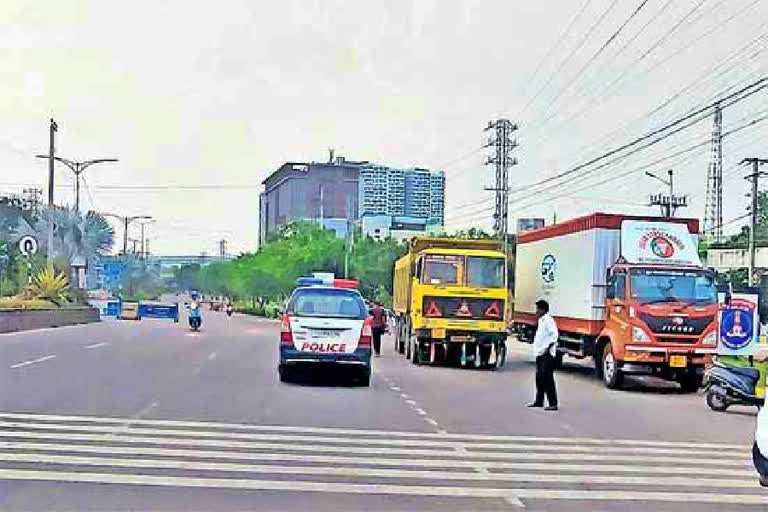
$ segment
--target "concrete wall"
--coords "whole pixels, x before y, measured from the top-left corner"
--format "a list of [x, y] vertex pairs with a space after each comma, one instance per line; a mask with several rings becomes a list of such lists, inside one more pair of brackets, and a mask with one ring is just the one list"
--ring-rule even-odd
[[100, 320], [99, 310], [93, 308], [85, 308], [81, 309], [51, 310], [18, 310], [0, 311], [0, 333], [20, 331], [43, 328], [64, 326], [96, 322]]

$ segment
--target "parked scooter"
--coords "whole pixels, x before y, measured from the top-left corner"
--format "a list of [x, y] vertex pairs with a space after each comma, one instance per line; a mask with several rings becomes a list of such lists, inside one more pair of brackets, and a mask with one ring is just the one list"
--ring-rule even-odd
[[188, 319], [190, 327], [193, 331], [199, 331], [202, 323], [202, 314], [200, 309], [200, 305], [197, 301], [193, 301], [189, 307]]
[[724, 363], [719, 360], [715, 360], [712, 367], [707, 370], [705, 377], [706, 403], [713, 411], [724, 411], [732, 405], [747, 405], [762, 407], [765, 401], [763, 397], [756, 396], [755, 392], [760, 376], [760, 372], [757, 368], [732, 366]]

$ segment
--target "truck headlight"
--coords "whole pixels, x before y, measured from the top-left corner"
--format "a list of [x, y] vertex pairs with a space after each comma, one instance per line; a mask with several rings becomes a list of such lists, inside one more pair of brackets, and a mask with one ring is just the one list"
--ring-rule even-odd
[[717, 332], [715, 331], [711, 331], [706, 335], [702, 341], [703, 346], [704, 345], [715, 346], [717, 343]]
[[647, 334], [644, 329], [633, 325], [632, 332], [632, 338], [633, 342], [651, 342], [650, 338]]

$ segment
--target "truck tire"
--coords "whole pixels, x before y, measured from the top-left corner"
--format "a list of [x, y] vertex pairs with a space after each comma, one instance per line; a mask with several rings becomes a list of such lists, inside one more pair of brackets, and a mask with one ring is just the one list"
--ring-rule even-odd
[[689, 373], [678, 378], [677, 380], [681, 387], [681, 391], [684, 393], [696, 393], [701, 386], [703, 382], [703, 375], [699, 375], [695, 373]]
[[606, 387], [610, 389], [620, 389], [623, 383], [623, 375], [612, 352], [612, 344], [606, 342], [601, 360], [602, 374], [603, 381]]
[[418, 366], [422, 364], [420, 350], [419, 345], [419, 341], [415, 340], [412, 344], [411, 351], [411, 356], [412, 356], [411, 360], [413, 364]]

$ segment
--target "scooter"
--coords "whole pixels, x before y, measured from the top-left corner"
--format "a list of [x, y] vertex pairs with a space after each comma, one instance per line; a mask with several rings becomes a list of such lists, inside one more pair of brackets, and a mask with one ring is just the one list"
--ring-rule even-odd
[[199, 304], [194, 302], [190, 305], [189, 310], [188, 319], [190, 327], [194, 331], [199, 331], [202, 323], [202, 316]]
[[705, 378], [706, 403], [713, 411], [724, 411], [732, 405], [747, 405], [762, 407], [765, 402], [764, 398], [755, 395], [755, 389], [761, 375], [758, 368], [730, 366], [716, 359], [712, 366], [706, 371]]
[[228, 304], [226, 307], [226, 314], [229, 316], [227, 317], [231, 317], [233, 313], [233, 308], [231, 304]]

